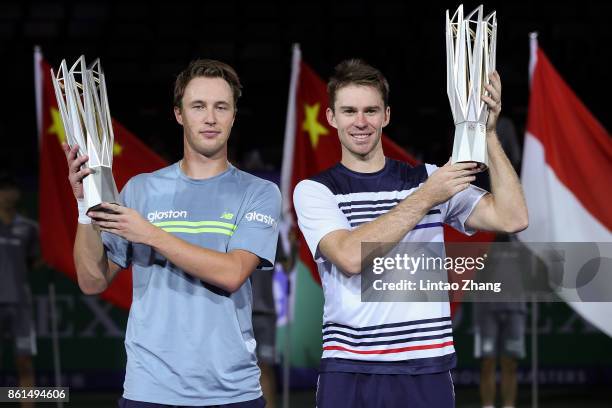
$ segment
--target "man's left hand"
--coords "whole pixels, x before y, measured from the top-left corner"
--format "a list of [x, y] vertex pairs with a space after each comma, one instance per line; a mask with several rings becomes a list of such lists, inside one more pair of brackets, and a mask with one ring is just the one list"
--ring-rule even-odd
[[497, 123], [501, 110], [501, 80], [497, 71], [493, 71], [489, 76], [490, 83], [485, 85], [485, 89], [488, 91], [489, 95], [482, 95], [482, 100], [489, 106], [489, 113], [486, 128], [487, 133], [491, 133], [495, 132]]
[[140, 215], [136, 210], [115, 204], [107, 203], [102, 203], [101, 208], [107, 211], [89, 211], [87, 215], [92, 218], [92, 223], [100, 228], [100, 230], [118, 235], [133, 243], [142, 243], [146, 244], [158, 230], [158, 229]]

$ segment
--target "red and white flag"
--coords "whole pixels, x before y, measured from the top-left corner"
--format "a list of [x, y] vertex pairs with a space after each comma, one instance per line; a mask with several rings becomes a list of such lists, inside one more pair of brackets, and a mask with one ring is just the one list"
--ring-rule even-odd
[[[532, 33], [531, 40], [530, 79], [531, 87], [521, 175], [529, 212], [530, 223], [528, 229], [519, 234], [521, 240], [527, 242], [590, 242], [595, 243], [612, 242], [612, 192], [610, 178], [612, 174], [612, 139], [607, 131], [587, 109], [561, 77], [538, 45], [536, 36]], [[579, 302], [569, 302], [570, 306], [584, 318], [612, 337], [611, 303]], [[612, 278], [607, 280], [612, 291]]]

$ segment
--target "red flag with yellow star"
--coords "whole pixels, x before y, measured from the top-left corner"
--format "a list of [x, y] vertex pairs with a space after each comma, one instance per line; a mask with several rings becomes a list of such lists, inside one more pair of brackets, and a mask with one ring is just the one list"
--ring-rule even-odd
[[[53, 268], [64, 273], [76, 281], [76, 272], [72, 255], [78, 215], [74, 197], [67, 179], [68, 175], [66, 159], [61, 147], [61, 142], [67, 140], [59, 111], [51, 79], [50, 66], [40, 55], [35, 55], [35, 73], [39, 130], [40, 167], [39, 180], [39, 214], [41, 249], [44, 260]], [[140, 173], [153, 171], [167, 165], [165, 161], [119, 123], [113, 119], [114, 136], [113, 159], [113, 174], [119, 190], [130, 178]], [[117, 306], [128, 309], [132, 298], [131, 273], [119, 272], [111, 285], [101, 296]]]

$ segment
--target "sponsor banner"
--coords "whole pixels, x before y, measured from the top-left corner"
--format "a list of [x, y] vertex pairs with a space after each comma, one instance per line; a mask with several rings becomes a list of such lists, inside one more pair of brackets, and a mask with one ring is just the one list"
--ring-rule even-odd
[[[608, 368], [586, 367], [573, 367], [561, 367], [539, 368], [537, 377], [539, 386], [566, 386], [597, 385], [610, 384], [605, 378], [612, 379], [612, 369]], [[481, 374], [479, 368], [459, 368], [452, 371], [453, 382], [455, 386], [479, 386]], [[517, 371], [517, 381], [519, 385], [531, 385], [532, 381], [532, 372], [529, 367], [519, 367]]]

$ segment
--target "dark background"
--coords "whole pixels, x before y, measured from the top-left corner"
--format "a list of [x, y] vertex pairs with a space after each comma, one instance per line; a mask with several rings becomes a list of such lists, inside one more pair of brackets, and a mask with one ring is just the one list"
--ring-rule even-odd
[[[0, 100], [0, 165], [14, 172], [28, 190], [35, 190], [37, 181], [37, 156], [33, 77], [33, 46], [40, 45], [46, 59], [56, 68], [63, 57], [72, 62], [82, 53], [90, 60], [100, 56], [105, 71], [112, 115], [159, 153], [172, 162], [182, 155], [181, 131], [172, 114], [172, 90], [174, 77], [190, 60], [200, 57], [222, 59], [238, 69], [244, 88], [237, 119], [230, 141], [235, 160], [241, 162], [256, 148], [269, 166], [280, 170], [291, 61], [291, 43], [300, 42], [304, 59], [326, 80], [338, 62], [347, 57], [361, 57], [383, 71], [391, 83], [392, 120], [385, 133], [419, 158], [439, 164], [444, 163], [450, 154], [453, 125], [446, 93], [444, 18], [445, 8], [455, 10], [459, 3], [446, 1], [406, 2], [392, 0], [319, 2], [251, 1], [224, 0], [212, 2], [163, 1], [159, 2], [61, 1], [36, 2], [8, 1], [0, 2], [0, 73], [2, 77], [2, 96]], [[609, 68], [612, 38], [609, 20], [612, 15], [612, 2], [562, 2], [488, 1], [484, 11], [497, 10], [498, 28], [497, 66], [503, 81], [503, 113], [514, 121], [522, 141], [528, 100], [529, 31], [538, 30], [540, 44], [558, 70], [586, 105], [606, 128], [610, 128], [610, 93]], [[471, 11], [479, 2], [465, 2], [465, 11]]]
[[[383, 71], [391, 85], [392, 120], [385, 133], [420, 159], [442, 165], [450, 155], [453, 125], [446, 93], [445, 31], [444, 10], [455, 10], [460, 1], [393, 1], [389, 0], [328, 2], [253, 1], [244, 3], [234, 0], [189, 2], [35, 1], [0, 1], [0, 75], [2, 87], [0, 98], [0, 167], [13, 171], [27, 192], [29, 215], [35, 215], [38, 168], [33, 68], [33, 46], [41, 45], [44, 57], [56, 68], [63, 58], [73, 62], [81, 53], [90, 61], [100, 56], [105, 71], [112, 115], [169, 161], [177, 160], [182, 153], [181, 128], [175, 123], [172, 111], [172, 89], [175, 75], [191, 60], [200, 57], [221, 59], [236, 67], [245, 89], [230, 142], [237, 160], [242, 161], [256, 148], [271, 167], [280, 169], [289, 83], [292, 43], [300, 42], [304, 60], [326, 80], [337, 63], [348, 57], [362, 57]], [[569, 85], [604, 126], [610, 130], [610, 82], [612, 2], [487, 1], [485, 11], [497, 9], [498, 27], [497, 65], [503, 80], [503, 113], [515, 123], [520, 141], [524, 132], [528, 98], [529, 31], [538, 31], [540, 45]], [[609, 338], [586, 327], [564, 304], [542, 305], [540, 334], [542, 371], [548, 369], [550, 384], [562, 384], [553, 390], [542, 380], [542, 406], [609, 406], [610, 360]], [[93, 395], [80, 405], [75, 391], [72, 406], [100, 407], [113, 405], [119, 393], [125, 361], [121, 333], [112, 338], [102, 331], [89, 338], [82, 333], [93, 319], [74, 283], [51, 270], [48, 277], [39, 274], [34, 283], [37, 322], [46, 321], [47, 281], [56, 279], [61, 319], [63, 369], [75, 390], [105, 386], [113, 390], [104, 395]], [[458, 329], [455, 339], [469, 380], [457, 380], [471, 390], [458, 394], [458, 406], [477, 405], [477, 366], [469, 367], [472, 334]], [[39, 384], [52, 377], [50, 334], [39, 329], [40, 353], [35, 363]], [[524, 376], [519, 394], [521, 406], [529, 405], [529, 376]], [[11, 356], [5, 354], [0, 376], [13, 369]], [[113, 319], [123, 328], [126, 316], [114, 308]], [[579, 373], [565, 384], [552, 374]], [[312, 406], [312, 390], [307, 390], [302, 406]], [[467, 12], [481, 3], [464, 2]], [[81, 371], [94, 375], [92, 380], [78, 376]], [[523, 372], [529, 368], [529, 358], [522, 363]], [[591, 378], [602, 382], [596, 390]], [[600, 399], [600, 405], [591, 404], [589, 399]]]

